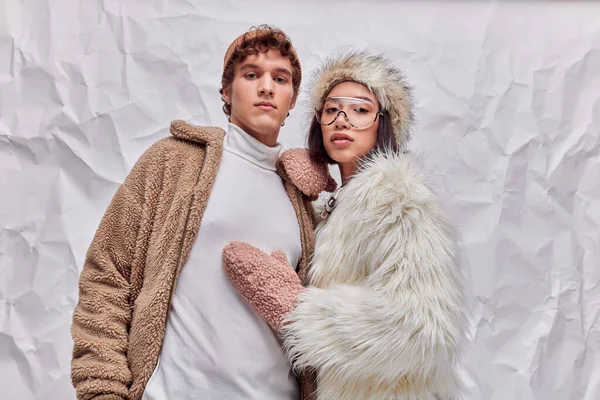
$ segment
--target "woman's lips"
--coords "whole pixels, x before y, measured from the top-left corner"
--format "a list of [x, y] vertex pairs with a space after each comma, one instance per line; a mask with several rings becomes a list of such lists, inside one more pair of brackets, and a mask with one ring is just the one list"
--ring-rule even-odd
[[331, 139], [331, 143], [336, 147], [345, 147], [349, 145], [352, 141], [351, 137], [345, 134], [337, 133], [336, 133], [332, 135]]

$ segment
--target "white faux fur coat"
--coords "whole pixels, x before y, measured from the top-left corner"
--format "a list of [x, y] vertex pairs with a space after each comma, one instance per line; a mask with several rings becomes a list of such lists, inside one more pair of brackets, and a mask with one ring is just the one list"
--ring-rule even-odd
[[297, 369], [314, 368], [318, 376], [317, 400], [453, 400], [461, 398], [458, 371], [461, 343], [466, 327], [465, 308], [454, 239], [419, 163], [409, 154], [380, 154], [370, 158], [339, 194], [336, 207], [317, 235], [316, 249], [310, 273], [310, 286], [300, 295], [297, 307], [287, 318], [283, 331], [284, 345]]

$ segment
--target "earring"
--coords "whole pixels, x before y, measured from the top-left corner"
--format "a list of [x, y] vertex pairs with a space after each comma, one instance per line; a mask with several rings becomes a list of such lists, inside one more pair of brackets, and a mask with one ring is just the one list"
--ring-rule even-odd
[[[284, 121], [281, 125], [282, 128], [285, 124], [285, 119]], [[289, 117], [290, 113], [288, 111], [286, 118]]]

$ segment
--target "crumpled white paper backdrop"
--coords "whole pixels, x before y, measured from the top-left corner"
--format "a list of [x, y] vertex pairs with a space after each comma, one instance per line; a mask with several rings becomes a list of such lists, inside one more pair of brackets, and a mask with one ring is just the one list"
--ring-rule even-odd
[[[464, 369], [472, 400], [591, 400], [600, 398], [600, 3], [592, 1], [264, 1], [129, 0], [41, 1], [1, 0], [0, 13], [0, 399], [74, 399], [70, 383], [71, 317], [77, 298], [77, 281], [87, 247], [109, 200], [140, 154], [152, 143], [165, 135], [172, 119], [225, 126], [218, 91], [224, 51], [232, 39], [254, 24], [269, 23], [285, 28], [299, 52], [306, 78], [327, 55], [350, 47], [384, 52], [405, 70], [415, 89], [417, 119], [412, 148], [424, 154], [427, 164], [437, 172], [441, 196], [457, 227], [461, 244], [461, 263], [472, 299], [474, 330]], [[306, 129], [304, 93], [279, 137], [286, 146], [303, 146]]]

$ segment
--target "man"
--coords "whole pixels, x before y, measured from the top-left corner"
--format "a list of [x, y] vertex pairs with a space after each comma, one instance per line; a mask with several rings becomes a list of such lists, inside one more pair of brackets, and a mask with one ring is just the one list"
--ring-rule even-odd
[[286, 35], [278, 29], [262, 26], [244, 33], [232, 43], [225, 56], [221, 90], [224, 112], [231, 117], [227, 133], [218, 128], [193, 126], [181, 121], [171, 123], [171, 137], [160, 140], [144, 153], [116, 193], [101, 222], [88, 252], [81, 276], [79, 301], [74, 313], [72, 332], [74, 342], [72, 377], [78, 399], [115, 400], [250, 399], [298, 399], [298, 384], [277, 339], [269, 327], [245, 302], [230, 284], [223, 271], [221, 256], [224, 245], [235, 240], [246, 241], [267, 252], [281, 250], [302, 279], [306, 279], [307, 258], [312, 254], [314, 221], [310, 202], [327, 184], [327, 172], [309, 177], [303, 168], [288, 168], [277, 140], [280, 128], [295, 104], [301, 79], [301, 68], [295, 51]]

